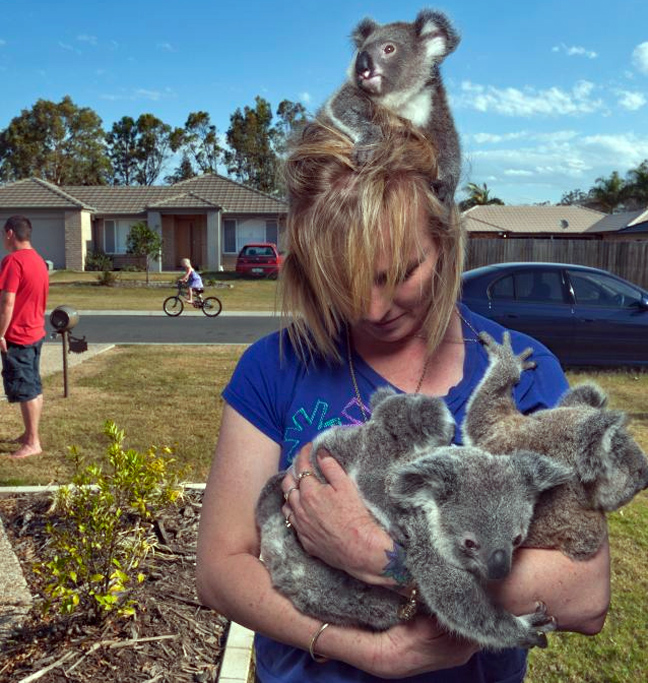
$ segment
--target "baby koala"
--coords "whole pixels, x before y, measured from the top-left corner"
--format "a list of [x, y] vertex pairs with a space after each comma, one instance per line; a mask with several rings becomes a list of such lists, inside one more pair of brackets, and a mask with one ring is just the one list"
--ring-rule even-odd
[[[311, 468], [321, 480], [316, 454], [318, 449], [325, 448], [354, 480], [364, 501], [379, 523], [405, 548], [407, 566], [426, 610], [448, 629], [480, 643], [485, 648], [545, 646], [547, 633], [556, 627], [542, 605], [533, 613], [518, 617], [493, 604], [486, 590], [487, 581], [504, 579], [510, 571], [514, 550], [524, 541], [538, 495], [572, 477], [571, 469], [542, 456], [521, 451], [509, 456], [494, 456], [476, 448], [449, 447], [456, 424], [442, 400], [421, 395], [398, 394], [383, 388], [372, 397], [372, 417], [366, 424], [354, 427], [335, 427], [320, 434], [313, 444]], [[293, 530], [285, 526], [282, 510], [281, 472], [270, 479], [259, 498], [256, 514], [261, 537], [261, 554], [275, 586], [302, 612], [328, 622], [384, 630], [396, 624], [406, 599], [388, 589], [368, 585], [306, 554]]]
[[527, 360], [531, 353], [531, 348], [517, 355], [512, 350], [509, 333], [505, 333], [502, 345], [498, 344], [485, 332], [481, 336], [490, 358], [490, 365], [481, 383], [475, 390], [469, 402], [462, 430], [465, 444], [479, 447], [493, 453], [513, 453], [520, 449], [528, 448], [574, 468], [577, 475], [560, 486], [541, 494], [524, 546], [544, 548], [557, 548], [574, 560], [584, 560], [594, 555], [605, 538], [606, 530], [605, 513], [619, 508], [627, 503], [640, 491], [648, 487], [648, 462], [645, 455], [625, 427], [627, 419], [624, 413], [606, 409], [607, 398], [600, 388], [593, 384], [584, 384], [567, 392], [556, 408], [538, 411], [526, 416], [519, 412], [512, 397], [512, 390], [524, 370], [533, 368], [535, 364]]
[[374, 104], [383, 107], [414, 124], [431, 140], [438, 150], [438, 179], [434, 185], [440, 200], [452, 199], [459, 180], [461, 165], [460, 145], [438, 64], [459, 45], [459, 36], [445, 15], [437, 11], [421, 10], [413, 23], [397, 22], [381, 25], [366, 17], [353, 31], [352, 38], [357, 49], [348, 71], [348, 80], [324, 105], [318, 116], [350, 136], [356, 147], [356, 159], [360, 164], [372, 154], [371, 146], [382, 139], [381, 127], [374, 121]]

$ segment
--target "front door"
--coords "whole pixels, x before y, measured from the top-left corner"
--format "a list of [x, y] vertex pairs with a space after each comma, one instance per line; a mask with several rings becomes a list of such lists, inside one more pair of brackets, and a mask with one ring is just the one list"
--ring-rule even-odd
[[191, 217], [176, 217], [175, 224], [175, 262], [176, 267], [180, 267], [180, 262], [182, 258], [189, 258], [194, 268], [198, 269], [203, 267], [203, 255], [204, 227], [202, 223], [201, 217]]

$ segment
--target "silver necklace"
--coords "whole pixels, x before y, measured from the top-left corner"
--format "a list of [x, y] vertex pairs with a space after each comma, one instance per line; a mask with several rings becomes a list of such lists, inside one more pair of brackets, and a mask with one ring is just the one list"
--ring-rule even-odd
[[[363, 417], [363, 421], [367, 422], [369, 418], [362, 399], [359, 389], [355, 372], [352, 354], [350, 329], [347, 325], [346, 330], [347, 352], [347, 359], [351, 378], [357, 402]], [[476, 338], [463, 338], [463, 342], [480, 342], [479, 333], [468, 320], [467, 321], [456, 308], [455, 311], [460, 319], [474, 334]], [[414, 393], [419, 393], [428, 369], [431, 356], [427, 355], [426, 359]]]

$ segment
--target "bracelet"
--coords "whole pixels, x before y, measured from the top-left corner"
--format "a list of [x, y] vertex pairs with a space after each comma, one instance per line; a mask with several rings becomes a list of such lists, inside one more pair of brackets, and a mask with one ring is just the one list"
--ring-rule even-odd
[[309, 646], [309, 652], [311, 657], [315, 662], [320, 663], [328, 662], [328, 658], [321, 655], [316, 654], [314, 649], [317, 641], [320, 636], [323, 632], [329, 625], [329, 623], [325, 622], [321, 624], [321, 625], [311, 638]]

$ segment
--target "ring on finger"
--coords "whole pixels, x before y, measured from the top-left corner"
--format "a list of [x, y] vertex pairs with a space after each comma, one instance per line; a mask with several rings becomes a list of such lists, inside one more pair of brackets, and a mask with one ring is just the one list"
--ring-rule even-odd
[[313, 473], [309, 470], [305, 470], [301, 472], [300, 472], [297, 477], [297, 487], [298, 489], [302, 479], [306, 477], [312, 476]]
[[288, 502], [290, 496], [293, 491], [298, 490], [298, 486], [294, 485], [289, 488], [284, 494], [284, 499], [287, 503]]
[[290, 518], [292, 514], [292, 512], [291, 512], [285, 517], [285, 521], [284, 521], [286, 529], [287, 528], [291, 528], [292, 526], [292, 522], [291, 524]]

